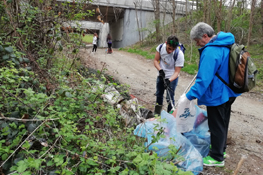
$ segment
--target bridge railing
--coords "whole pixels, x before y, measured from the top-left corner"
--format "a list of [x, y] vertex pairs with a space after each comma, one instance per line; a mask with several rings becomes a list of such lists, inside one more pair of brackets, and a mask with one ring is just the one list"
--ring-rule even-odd
[[[153, 5], [151, 0], [139, 0], [141, 1], [135, 0], [93, 0], [92, 5], [103, 6], [107, 6], [120, 8], [131, 9], [135, 9], [135, 2], [137, 5], [137, 9], [149, 11], [154, 11]], [[160, 11], [162, 12], [171, 13], [172, 11], [172, 2], [167, 2], [164, 0], [160, 0]], [[183, 1], [175, 0], [176, 6], [176, 13], [179, 14], [185, 14], [186, 11], [185, 6], [186, 8], [185, 1]], [[192, 2], [188, 2], [188, 7], [187, 11], [190, 11], [193, 6], [192, 7]], [[59, 1], [73, 2], [73, 0], [56, 0]], [[74, 0], [75, 3], [79, 2], [83, 2], [80, 0]]]

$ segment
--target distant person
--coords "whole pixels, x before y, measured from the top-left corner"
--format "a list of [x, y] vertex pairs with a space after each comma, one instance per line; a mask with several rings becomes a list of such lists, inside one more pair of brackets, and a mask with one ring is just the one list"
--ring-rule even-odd
[[112, 52], [112, 38], [110, 34], [108, 34], [107, 39], [108, 49], [107, 53], [111, 54]]
[[[178, 38], [175, 36], [169, 36], [166, 42], [157, 46], [154, 61], [154, 65], [159, 72], [159, 76], [157, 77], [156, 88], [156, 99], [155, 114], [160, 114], [161, 109], [160, 108], [163, 104], [163, 97], [165, 89], [166, 89], [166, 98], [168, 105], [167, 112], [171, 111], [172, 107], [171, 103], [175, 104], [174, 103], [174, 93], [178, 82], [180, 70], [184, 65], [184, 53], [178, 48], [179, 42]], [[174, 54], [177, 54], [177, 58], [175, 62]], [[170, 101], [170, 98], [171, 98], [172, 101]], [[169, 95], [168, 93], [167, 91], [169, 91]], [[170, 97], [169, 96], [170, 93]]]
[[210, 152], [208, 156], [203, 158], [203, 165], [208, 166], [215, 166], [224, 167], [224, 159], [226, 155], [226, 144], [231, 110], [231, 106], [239, 94], [235, 93], [216, 76], [217, 72], [223, 80], [229, 83], [229, 71], [228, 69], [230, 49], [222, 46], [232, 45], [235, 41], [233, 34], [229, 33], [220, 32], [215, 36], [214, 30], [211, 26], [203, 22], [199, 22], [191, 29], [190, 38], [196, 42], [196, 45], [201, 47], [199, 50], [200, 55], [199, 68], [195, 83], [186, 95], [188, 100], [198, 99], [198, 105], [205, 105], [207, 109], [208, 121], [209, 131], [210, 129], [211, 147]]
[[97, 33], [94, 33], [93, 40], [93, 47], [92, 52], [96, 52], [97, 48], [97, 43], [98, 37]]

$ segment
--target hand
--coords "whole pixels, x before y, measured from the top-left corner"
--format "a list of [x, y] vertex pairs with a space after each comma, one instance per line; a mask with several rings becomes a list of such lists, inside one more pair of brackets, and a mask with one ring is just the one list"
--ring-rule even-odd
[[165, 79], [164, 82], [164, 88], [166, 89], [170, 89], [171, 88], [170, 85], [170, 80], [169, 79]]
[[165, 74], [163, 70], [161, 68], [159, 71], [159, 76], [160, 76], [164, 79], [165, 78]]

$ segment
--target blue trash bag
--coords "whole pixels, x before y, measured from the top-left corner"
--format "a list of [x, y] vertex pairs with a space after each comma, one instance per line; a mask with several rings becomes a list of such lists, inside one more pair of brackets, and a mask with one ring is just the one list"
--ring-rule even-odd
[[[203, 162], [201, 154], [198, 151], [191, 143], [189, 140], [180, 133], [176, 131], [176, 121], [173, 115], [170, 114], [163, 110], [161, 113], [161, 122], [160, 120], [147, 121], [138, 125], [134, 131], [134, 135], [136, 135], [140, 137], [147, 138], [147, 142], [145, 142], [145, 146], [148, 147], [148, 151], [155, 151], [159, 157], [171, 157], [169, 152], [170, 150], [169, 146], [173, 145], [177, 149], [180, 151], [176, 154], [180, 157], [175, 157], [172, 162], [176, 162], [180, 161], [180, 163], [176, 164], [180, 169], [187, 171], [192, 171], [196, 175], [200, 173], [203, 169]], [[158, 142], [151, 144], [153, 139], [152, 136], [156, 136], [158, 132], [163, 127], [165, 137], [158, 140]], [[166, 119], [164, 122], [162, 119]]]
[[195, 105], [196, 109], [196, 118], [193, 129], [189, 132], [183, 133], [183, 134], [192, 144], [199, 152], [202, 156], [202, 157], [206, 157], [208, 154], [210, 150], [210, 133], [207, 131], [209, 130], [207, 116], [207, 112], [204, 110]]

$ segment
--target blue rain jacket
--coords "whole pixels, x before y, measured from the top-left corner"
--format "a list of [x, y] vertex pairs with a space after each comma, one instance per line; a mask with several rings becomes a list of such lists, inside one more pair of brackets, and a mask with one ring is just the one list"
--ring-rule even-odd
[[189, 100], [198, 99], [198, 105], [215, 106], [221, 105], [229, 100], [229, 97], [236, 97], [242, 95], [238, 93], [235, 93], [226, 85], [214, 74], [218, 73], [228, 84], [229, 82], [229, 72], [228, 68], [229, 62], [229, 56], [230, 50], [226, 47], [217, 47], [220, 46], [225, 46], [233, 44], [235, 41], [233, 34], [229, 33], [219, 32], [216, 36], [211, 39], [209, 43], [208, 43], [203, 47], [199, 49], [200, 56], [199, 67], [195, 83], [186, 95]]

